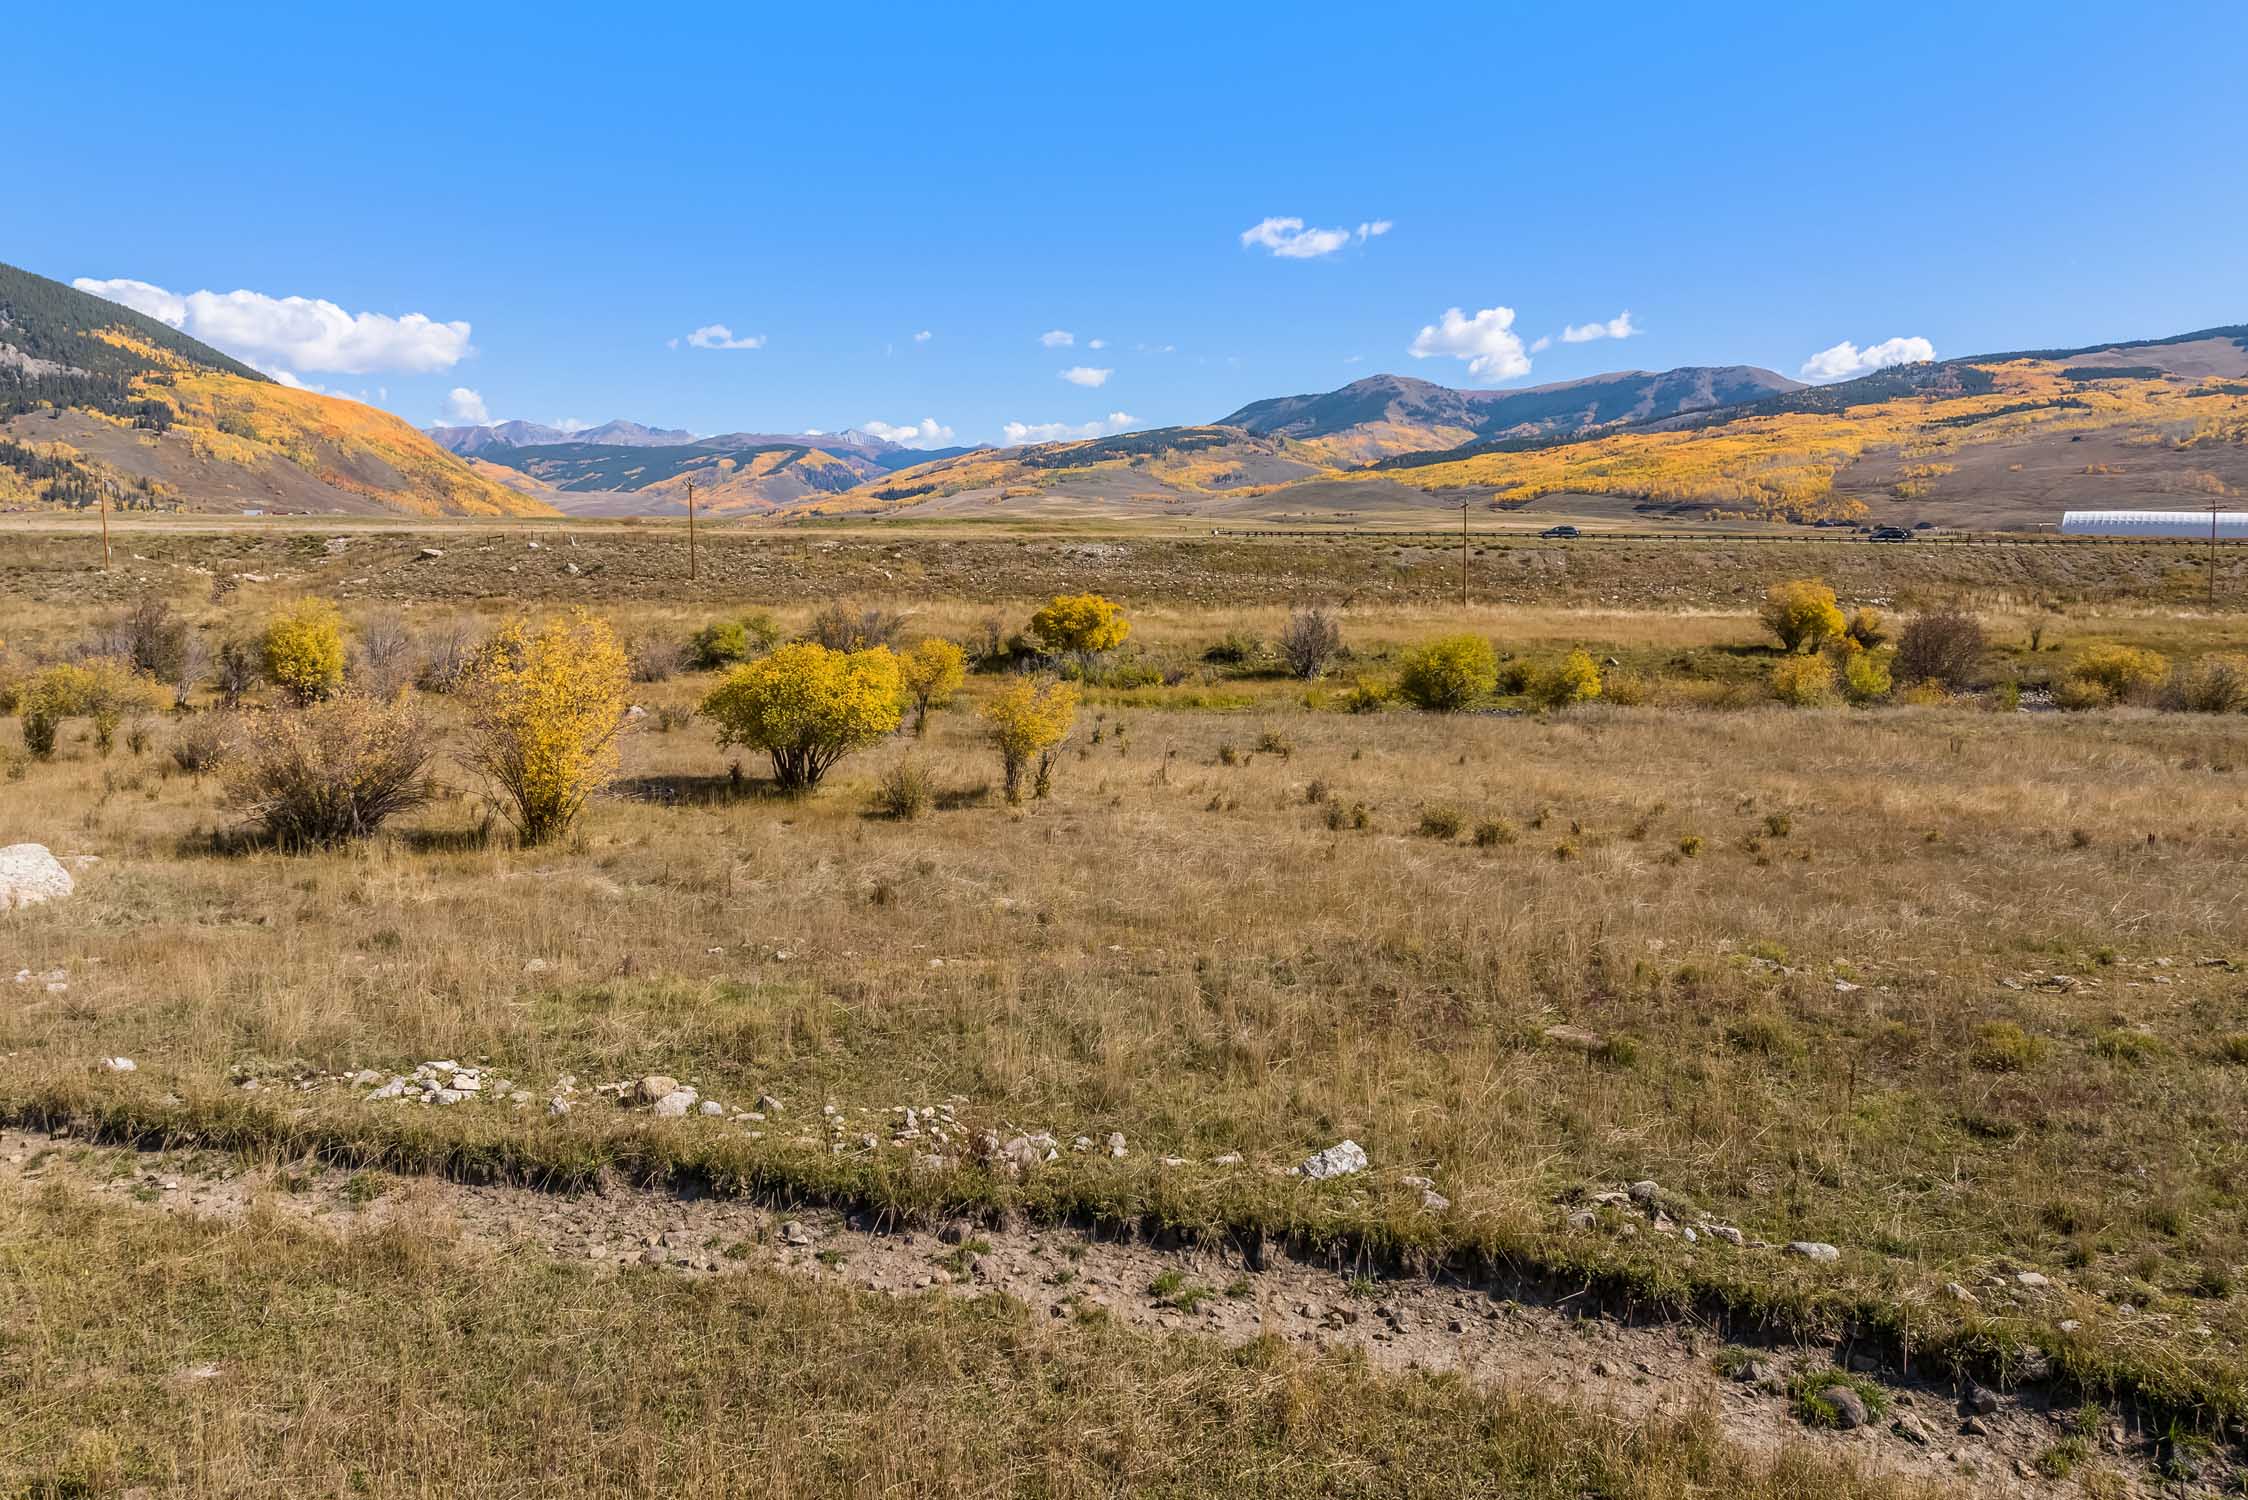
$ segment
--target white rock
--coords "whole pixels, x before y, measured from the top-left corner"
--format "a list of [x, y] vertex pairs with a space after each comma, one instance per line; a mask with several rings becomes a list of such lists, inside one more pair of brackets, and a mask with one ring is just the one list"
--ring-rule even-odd
[[1838, 1260], [1840, 1252], [1836, 1246], [1821, 1242], [1799, 1242], [1789, 1243], [1785, 1248], [1786, 1253], [1821, 1262], [1832, 1262]]
[[457, 1089], [440, 1088], [431, 1092], [427, 1097], [434, 1103], [440, 1105], [452, 1105], [461, 1103], [470, 1096], [466, 1093]]
[[1126, 1137], [1120, 1132], [1111, 1132], [1106, 1139], [1105, 1147], [1107, 1155], [1112, 1158], [1121, 1159], [1127, 1155]]
[[655, 1101], [654, 1112], [658, 1117], [677, 1118], [686, 1116], [696, 1102], [696, 1093], [692, 1090], [681, 1088], [664, 1095]]
[[1229, 1167], [1242, 1165], [1243, 1157], [1238, 1153], [1228, 1152], [1212, 1158], [1211, 1165]]
[[123, 1073], [137, 1071], [137, 1065], [132, 1059], [120, 1056], [101, 1058], [100, 1067], [106, 1071]]
[[[1433, 1212], [1441, 1212], [1451, 1207], [1451, 1202], [1448, 1198], [1432, 1189], [1423, 1189], [1421, 1196], [1422, 1207]], [[1691, 1238], [1691, 1231], [1687, 1232]]]
[[571, 1112], [572, 1107], [569, 1100], [558, 1095], [550, 1099], [547, 1110], [548, 1115], [557, 1117], [566, 1116]]
[[720, 1116], [725, 1112], [722, 1104], [713, 1100], [704, 1100], [698, 1105], [699, 1113], [705, 1116]]
[[72, 876], [45, 846], [33, 842], [0, 847], [0, 911], [25, 907], [70, 896], [75, 888]]
[[1313, 1180], [1326, 1180], [1367, 1170], [1369, 1161], [1365, 1151], [1353, 1140], [1347, 1139], [1308, 1158], [1297, 1166], [1295, 1173]]
[[2040, 1273], [2032, 1271], [2025, 1271], [2017, 1274], [2014, 1279], [2019, 1286], [2030, 1289], [2044, 1289], [2051, 1285], [2049, 1278]]
[[403, 1077], [393, 1077], [389, 1082], [373, 1090], [367, 1097], [371, 1101], [396, 1099], [404, 1095], [408, 1086], [408, 1081]]

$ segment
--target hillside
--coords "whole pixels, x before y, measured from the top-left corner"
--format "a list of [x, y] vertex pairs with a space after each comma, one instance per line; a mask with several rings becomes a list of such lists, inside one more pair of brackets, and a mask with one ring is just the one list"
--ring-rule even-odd
[[283, 385], [145, 315], [14, 267], [0, 264], [0, 508], [88, 507], [103, 499], [120, 508], [492, 516], [552, 514], [544, 503], [476, 472], [402, 420], [362, 404]]

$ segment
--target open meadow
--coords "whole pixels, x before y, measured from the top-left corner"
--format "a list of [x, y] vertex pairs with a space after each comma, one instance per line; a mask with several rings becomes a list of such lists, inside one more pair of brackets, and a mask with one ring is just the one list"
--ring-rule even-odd
[[[0, 538], [0, 662], [20, 718], [0, 735], [0, 843], [45, 845], [76, 888], [0, 918], [0, 1122], [27, 1135], [0, 1211], [0, 1493], [409, 1492], [431, 1463], [486, 1493], [661, 1492], [764, 1474], [769, 1493], [1168, 1493], [1228, 1480], [1254, 1493], [1790, 1494], [2230, 1492], [2248, 1408], [2248, 717], [2242, 616], [2199, 607], [2200, 555], [2168, 547], [1492, 543], [1460, 608], [1455, 553], [1372, 541], [836, 534], [708, 538], [691, 586], [641, 529], [495, 526], [434, 531], [124, 532], [107, 573], [82, 529]], [[529, 847], [474, 762], [477, 646], [511, 617], [563, 628], [582, 610], [626, 653], [631, 711], [583, 815]], [[268, 628], [311, 594], [340, 602], [338, 705], [408, 705], [423, 751], [398, 810], [365, 835], [309, 847], [260, 832], [244, 769], [295, 715]], [[842, 629], [846, 648], [959, 642], [965, 679], [792, 790], [757, 741], [718, 742], [713, 689]], [[1630, 1416], [1641, 1376], [1571, 1399], [1446, 1356], [1432, 1289], [1633, 1329], [1686, 1330], [1723, 1403]], [[340, 1232], [366, 1203], [442, 1187], [531, 1189], [561, 1205], [736, 1201], [770, 1213], [774, 1264], [706, 1265], [656, 1233], [578, 1265], [463, 1234], [442, 1205]], [[149, 653], [160, 677], [111, 716], [64, 709], [48, 754], [27, 722], [41, 671]], [[1010, 799], [991, 714], [1011, 690], [1050, 679], [1076, 692], [1075, 717]], [[1021, 1235], [1184, 1257], [1145, 1281], [1008, 1280]], [[1073, 652], [1031, 627], [1048, 595], [1086, 590], [1122, 605], [1128, 639]], [[1771, 585], [1823, 577], [1851, 623], [1787, 651], [1763, 617]], [[161, 1213], [164, 1170], [258, 1183], [229, 1220]], [[924, 1273], [892, 1286], [848, 1285], [841, 1234], [878, 1235]], [[1289, 670], [1309, 606], [1340, 634], [1315, 677]], [[1963, 657], [1907, 627], [1958, 608], [1980, 634]], [[1202, 1297], [1234, 1300], [1240, 1338], [1195, 1331]], [[1464, 662], [1465, 694], [1432, 709], [1426, 681]], [[1325, 1277], [1316, 1299], [1259, 1290], [1282, 1274]]]

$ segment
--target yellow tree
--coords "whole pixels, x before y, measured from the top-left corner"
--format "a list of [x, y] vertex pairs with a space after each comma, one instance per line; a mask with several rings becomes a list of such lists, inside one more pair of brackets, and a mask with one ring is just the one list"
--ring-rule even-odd
[[962, 647], [947, 639], [932, 637], [922, 641], [900, 657], [900, 669], [904, 692], [915, 709], [914, 732], [917, 737], [925, 734], [928, 715], [932, 708], [945, 706], [965, 682], [966, 658]]
[[720, 747], [738, 745], [768, 753], [779, 785], [792, 790], [813, 788], [842, 756], [879, 741], [899, 728], [901, 679], [897, 656], [883, 646], [849, 653], [806, 642], [780, 647], [762, 659], [736, 668], [704, 699], [699, 712], [717, 722]]
[[318, 701], [332, 696], [342, 684], [345, 662], [341, 615], [330, 601], [308, 595], [277, 614], [268, 624], [262, 645], [267, 676], [299, 703]]
[[1788, 652], [1815, 652], [1847, 631], [1847, 623], [1832, 588], [1817, 579], [1801, 579], [1774, 585], [1768, 590], [1760, 612], [1760, 617]]
[[627, 654], [607, 623], [581, 611], [533, 632], [521, 618], [508, 621], [477, 656], [459, 690], [469, 712], [467, 761], [499, 787], [506, 811], [525, 845], [543, 844], [574, 827], [591, 795], [615, 772], [630, 676]]
[[1072, 596], [1057, 595], [1033, 614], [1030, 623], [1032, 632], [1049, 652], [1075, 654], [1082, 664], [1089, 664], [1092, 658], [1122, 645], [1132, 628], [1120, 605], [1099, 595], [1086, 593]]
[[1073, 729], [1079, 694], [1073, 684], [1052, 680], [1038, 682], [1018, 676], [996, 694], [982, 709], [991, 741], [1002, 757], [1005, 797], [1010, 804], [1021, 803], [1024, 773], [1036, 757], [1035, 793], [1042, 798], [1049, 789], [1053, 756]]

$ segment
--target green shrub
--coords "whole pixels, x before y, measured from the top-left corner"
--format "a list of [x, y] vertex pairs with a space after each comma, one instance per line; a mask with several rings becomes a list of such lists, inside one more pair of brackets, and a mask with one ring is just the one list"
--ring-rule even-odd
[[2248, 707], [2248, 654], [2216, 653], [2202, 658], [2189, 668], [2182, 668], [2173, 677], [2171, 706], [2184, 711], [2224, 714], [2237, 713]]
[[1458, 810], [1448, 807], [1425, 808], [1420, 815], [1418, 831], [1422, 836], [1449, 842], [1458, 838], [1464, 826], [1464, 820]]
[[1379, 712], [1392, 698], [1394, 691], [1390, 684], [1379, 678], [1360, 676], [1343, 696], [1342, 705], [1346, 711], [1356, 714]]
[[1997, 1020], [1977, 1027], [1969, 1055], [1973, 1065], [1984, 1071], [2001, 1073], [2024, 1071], [2043, 1059], [2047, 1047], [2041, 1039], [2030, 1036], [2017, 1023]]
[[1403, 658], [1398, 685], [1401, 693], [1418, 708], [1440, 712], [1456, 711], [1493, 692], [1498, 676], [1497, 656], [1489, 641], [1475, 635], [1461, 634], [1430, 640], [1409, 650]]
[[899, 762], [884, 773], [878, 783], [874, 797], [874, 806], [882, 815], [902, 821], [912, 821], [922, 815], [935, 799], [933, 781], [926, 769], [908, 758]]

